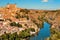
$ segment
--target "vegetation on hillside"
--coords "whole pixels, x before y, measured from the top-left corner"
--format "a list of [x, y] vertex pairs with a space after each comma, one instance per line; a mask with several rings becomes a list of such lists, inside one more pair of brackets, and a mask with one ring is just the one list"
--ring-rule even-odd
[[47, 38], [47, 40], [60, 40], [60, 31], [59, 31], [56, 29], [55, 28], [51, 28], [51, 33], [50, 37]]
[[18, 23], [14, 22], [12, 22], [11, 21], [10, 26], [13, 26], [22, 27], [22, 25]]

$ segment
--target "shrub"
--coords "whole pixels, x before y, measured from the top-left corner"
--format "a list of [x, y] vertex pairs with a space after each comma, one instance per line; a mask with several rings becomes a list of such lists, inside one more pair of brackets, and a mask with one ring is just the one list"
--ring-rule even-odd
[[21, 31], [19, 35], [20, 35], [20, 38], [25, 38], [30, 37], [30, 33], [25, 30], [23, 31]]
[[39, 21], [41, 19], [39, 15], [38, 18]]
[[30, 28], [27, 30], [34, 32], [35, 32], [35, 29], [34, 28]]
[[22, 25], [18, 23], [13, 22], [9, 24], [12, 26], [22, 27]]

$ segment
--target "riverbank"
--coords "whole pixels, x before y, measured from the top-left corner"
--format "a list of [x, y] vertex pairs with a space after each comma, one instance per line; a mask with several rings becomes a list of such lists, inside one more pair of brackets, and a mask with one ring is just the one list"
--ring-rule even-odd
[[39, 30], [38, 35], [34, 35], [36, 36], [30, 38], [30, 40], [44, 40], [48, 37], [50, 36], [50, 24], [46, 22], [44, 22], [44, 27], [40, 29], [40, 32]]

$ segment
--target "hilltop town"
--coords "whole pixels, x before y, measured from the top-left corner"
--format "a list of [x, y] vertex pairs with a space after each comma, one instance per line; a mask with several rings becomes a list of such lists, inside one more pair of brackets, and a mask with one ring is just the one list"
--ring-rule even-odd
[[[17, 33], [18, 35], [21, 35], [21, 37], [23, 37], [26, 38], [26, 35], [22, 36], [23, 34], [21, 35], [21, 33], [25, 33], [26, 32], [27, 33], [27, 37], [37, 33], [40, 29], [43, 28], [43, 24], [44, 22], [47, 22], [51, 24], [51, 28], [54, 28], [58, 30], [60, 29], [60, 10], [33, 10], [33, 9], [23, 9], [23, 8], [17, 8], [15, 4], [9, 4], [9, 5], [7, 5], [6, 7], [0, 7], [0, 36], [4, 34], [8, 34], [9, 33], [13, 34], [13, 33]], [[26, 32], [27, 31], [27, 32]], [[1, 39], [1, 38], [0, 39]]]

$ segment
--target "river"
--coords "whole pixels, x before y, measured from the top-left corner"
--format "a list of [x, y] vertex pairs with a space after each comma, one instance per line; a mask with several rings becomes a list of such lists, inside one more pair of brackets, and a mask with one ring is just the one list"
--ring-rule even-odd
[[35, 36], [30, 38], [30, 40], [43, 40], [50, 36], [50, 24], [46, 22], [45, 21], [43, 26], [45, 26], [41, 29], [40, 30], [38, 33], [39, 34]]

